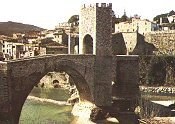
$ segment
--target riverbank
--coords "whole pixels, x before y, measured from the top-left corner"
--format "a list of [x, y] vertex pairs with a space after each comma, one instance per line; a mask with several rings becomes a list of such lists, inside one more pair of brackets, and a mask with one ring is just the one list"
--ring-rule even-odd
[[50, 103], [58, 105], [72, 105], [66, 101], [58, 101], [51, 99], [41, 98], [33, 96], [28, 96], [27, 99], [29, 100], [33, 100], [37, 101], [42, 102]]
[[162, 86], [156, 87], [150, 86], [152, 87], [148, 86], [139, 86], [141, 92], [146, 93], [151, 93], [164, 94], [175, 94], [175, 87], [170, 87]]

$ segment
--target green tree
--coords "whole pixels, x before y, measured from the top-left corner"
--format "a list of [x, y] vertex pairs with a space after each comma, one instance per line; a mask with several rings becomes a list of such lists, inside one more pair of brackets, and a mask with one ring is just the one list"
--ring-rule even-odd
[[156, 21], [159, 25], [160, 23], [160, 18], [164, 18], [167, 17], [168, 13], [164, 14], [158, 15], [153, 18], [153, 21]]
[[73, 24], [78, 25], [79, 17], [79, 15], [74, 15], [70, 17], [68, 21], [68, 23], [75, 23]]

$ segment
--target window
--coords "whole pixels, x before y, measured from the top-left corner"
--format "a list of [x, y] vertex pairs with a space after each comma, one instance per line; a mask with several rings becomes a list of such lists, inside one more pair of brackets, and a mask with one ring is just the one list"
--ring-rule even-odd
[[6, 45], [3, 45], [3, 49], [5, 46]]

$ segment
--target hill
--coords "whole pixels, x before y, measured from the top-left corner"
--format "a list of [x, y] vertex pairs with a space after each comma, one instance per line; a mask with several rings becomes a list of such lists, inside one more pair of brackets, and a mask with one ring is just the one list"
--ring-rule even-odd
[[0, 35], [3, 35], [12, 36], [13, 33], [19, 33], [17, 32], [22, 33], [23, 33], [31, 31], [40, 31], [45, 29], [32, 25], [20, 23], [9, 21], [7, 22], [0, 22]]

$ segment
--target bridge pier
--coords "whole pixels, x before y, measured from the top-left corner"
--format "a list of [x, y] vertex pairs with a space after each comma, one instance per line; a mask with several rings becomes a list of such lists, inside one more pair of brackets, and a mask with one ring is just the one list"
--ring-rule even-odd
[[14, 118], [11, 116], [13, 116], [11, 112], [11, 104], [10, 100], [9, 85], [10, 85], [8, 81], [9, 78], [8, 77], [7, 63], [5, 62], [0, 62], [0, 123], [10, 123], [8, 124], [13, 123], [11, 124], [15, 123], [12, 118]]
[[112, 64], [113, 66], [112, 56], [96, 56], [95, 64], [94, 69], [95, 67], [94, 80], [95, 80], [94, 83], [95, 104], [98, 106], [111, 106], [112, 98], [111, 100], [112, 88], [112, 67], [113, 69]]

